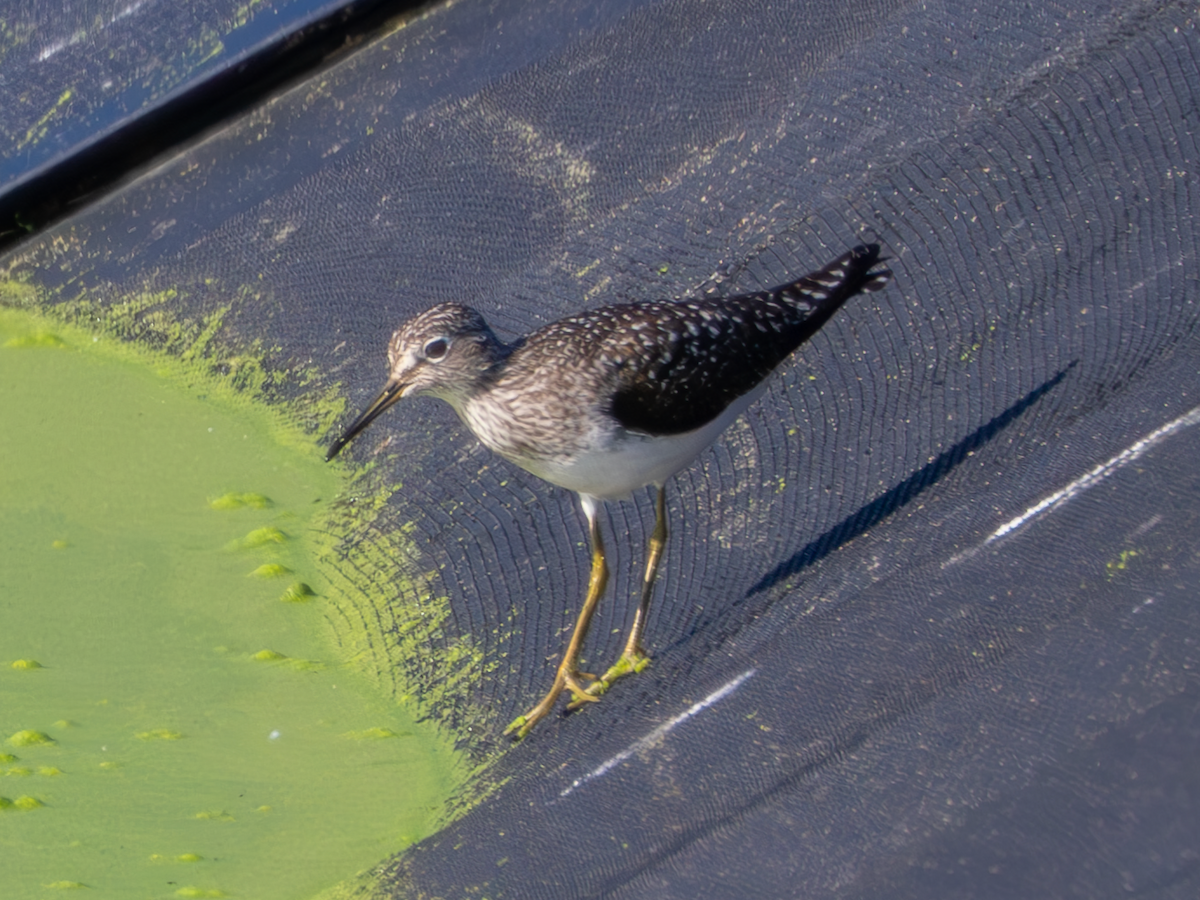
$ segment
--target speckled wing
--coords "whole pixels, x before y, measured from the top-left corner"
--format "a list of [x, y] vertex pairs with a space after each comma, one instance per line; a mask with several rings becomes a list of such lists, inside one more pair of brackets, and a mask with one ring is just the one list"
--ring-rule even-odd
[[610, 415], [624, 428], [652, 435], [672, 435], [692, 431], [717, 418], [732, 401], [754, 388], [802, 343], [813, 335], [847, 299], [859, 293], [879, 290], [889, 282], [892, 273], [886, 269], [870, 271], [879, 258], [879, 245], [859, 246], [815, 272], [771, 290], [719, 299], [697, 299], [616, 306], [593, 312], [598, 326], [610, 325], [625, 338], [625, 346], [608, 344], [615, 383]]

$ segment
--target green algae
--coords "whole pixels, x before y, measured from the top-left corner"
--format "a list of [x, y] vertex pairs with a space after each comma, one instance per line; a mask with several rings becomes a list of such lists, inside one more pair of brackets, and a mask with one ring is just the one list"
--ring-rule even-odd
[[227, 510], [247, 508], [258, 509], [264, 509], [272, 506], [271, 500], [264, 495], [256, 493], [245, 493], [231, 492], [209, 500], [209, 507], [216, 510]]
[[28, 671], [44, 668], [38, 661], [29, 659], [21, 659], [11, 662], [11, 669]]
[[[346, 400], [338, 384], [317, 366], [296, 363], [263, 338], [248, 338], [228, 324], [250, 311], [269, 307], [273, 301], [260, 284], [222, 287], [214, 277], [198, 277], [190, 290], [147, 283], [118, 296], [92, 294], [69, 283], [50, 288], [39, 283], [43, 268], [57, 265], [61, 254], [82, 252], [77, 235], [63, 234], [64, 249], [41, 244], [11, 258], [6, 270], [0, 267], [0, 305], [51, 313], [70, 344], [89, 339], [110, 354], [144, 361], [147, 347], [162, 377], [185, 389], [199, 382], [208, 396], [238, 406], [250, 403], [271, 409], [270, 438], [315, 461], [324, 455], [311, 436], [330, 432], [346, 413]], [[388, 501], [399, 487], [385, 478], [386, 460], [354, 471], [345, 506], [324, 509], [325, 522], [306, 537], [328, 584], [317, 588], [328, 605], [327, 624], [344, 657], [380, 691], [400, 703], [419, 705], [422, 714], [436, 721], [454, 717], [458, 738], [470, 745], [495, 727], [494, 709], [461, 701], [505, 661], [485, 658], [476, 639], [455, 629], [448, 597], [434, 591], [432, 573], [413, 545], [413, 528], [396, 527]], [[544, 144], [522, 123], [512, 122], [502, 130], [526, 147]], [[546, 144], [545, 161], [565, 162], [558, 147]], [[350, 464], [343, 458], [330, 467], [334, 472], [350, 473]], [[87, 337], [74, 338], [66, 326], [79, 328]], [[267, 553], [276, 548], [270, 542], [254, 549]], [[185, 316], [183, 308], [206, 311]]]
[[52, 332], [36, 331], [11, 338], [4, 342], [4, 346], [14, 348], [43, 347], [66, 347], [66, 343], [62, 338]]
[[[110, 358], [149, 367], [162, 379], [187, 392], [199, 388], [205, 396], [237, 408], [256, 407], [271, 440], [315, 461], [323, 457], [310, 436], [328, 431], [345, 414], [346, 402], [336, 384], [329, 384], [316, 366], [279, 368], [267, 361], [279, 351], [260, 340], [232, 340], [225, 330], [226, 319], [237, 310], [260, 305], [264, 299], [261, 289], [245, 286], [224, 292], [229, 299], [196, 319], [179, 315], [180, 291], [173, 288], [136, 290], [117, 297], [89, 292], [74, 285], [48, 289], [34, 282], [55, 251], [34, 245], [28, 253], [10, 257], [6, 268], [0, 269], [0, 314], [5, 307], [51, 318], [9, 329], [6, 339], [22, 339], [39, 330], [60, 334], [67, 346], [94, 349]], [[289, 386], [306, 389], [303, 401], [280, 406], [279, 397]], [[213, 279], [205, 279], [205, 289], [219, 290]]]
[[1126, 549], [1121, 551], [1116, 559], [1111, 560], [1106, 563], [1106, 571], [1107, 577], [1110, 581], [1130, 567], [1132, 561], [1140, 555], [1140, 551], [1133, 549]]
[[381, 740], [405, 736], [389, 728], [379, 727], [373, 727], [367, 729], [356, 731], [348, 732], [342, 736], [352, 740], [358, 741], [371, 740]]
[[160, 853], [153, 853], [148, 857], [151, 862], [162, 864], [191, 863], [203, 861], [204, 857], [194, 853], [187, 853], [175, 855]]
[[[314, 557], [314, 521], [339, 485], [308, 438], [268, 415], [254, 421], [253, 408], [210, 386], [203, 401], [160, 361], [159, 370], [140, 365], [132, 350], [55, 323], [66, 349], [27, 343], [5, 347], [6, 337], [46, 327], [0, 310], [0, 515], [0, 534], [6, 543], [6, 600], [0, 611], [0, 659], [35, 658], [47, 669], [33, 678], [27, 669], [0, 668], [0, 736], [42, 735], [17, 741], [32, 792], [0, 802], [0, 846], [6, 890], [35, 895], [68, 863], [72, 875], [125, 896], [160, 896], [162, 880], [150, 861], [153, 851], [175, 844], [167, 859], [187, 856], [220, 860], [220, 883], [192, 882], [193, 896], [308, 897], [434, 829], [444, 798], [462, 776], [448, 746], [375, 690], [352, 667], [313, 660], [336, 655], [323, 619], [339, 600]], [[246, 577], [246, 558], [223, 549], [257, 531], [273, 537], [246, 550], [274, 558], [320, 591], [311, 604], [268, 603], [273, 594]], [[226, 485], [248, 482], [274, 499], [267, 507], [245, 502], [230, 514], [210, 507]], [[341, 734], [387, 727], [409, 740], [346, 742]], [[276, 646], [274, 666], [245, 665], [255, 647]], [[69, 438], [68, 426], [78, 426], [84, 438]], [[119, 837], [106, 825], [121, 820]]]
[[264, 579], [269, 579], [283, 577], [292, 574], [292, 570], [284, 565], [275, 563], [264, 564], [259, 566], [250, 573], [248, 577]]
[[303, 582], [296, 582], [289, 586], [282, 596], [280, 597], [281, 601], [294, 603], [301, 602], [306, 602], [316, 596], [315, 592], [310, 586]]
[[26, 747], [44, 744], [51, 744], [55, 743], [54, 739], [43, 732], [30, 729], [23, 729], [13, 734], [7, 739], [7, 743], [15, 747]]
[[169, 729], [160, 728], [136, 733], [135, 737], [140, 740], [145, 741], [173, 741], [182, 740], [184, 736], [180, 733]]
[[290, 657], [269, 649], [263, 649], [252, 655], [252, 659], [259, 662], [273, 663], [288, 667], [298, 671], [315, 672], [326, 670], [327, 666], [323, 663], [318, 661]]
[[[356, 539], [351, 543], [328, 542], [318, 547], [318, 560], [328, 563], [323, 569], [330, 586], [328, 593], [334, 600], [327, 617], [338, 643], [359, 668], [379, 685], [380, 690], [402, 701], [415, 701], [413, 686], [419, 685], [421, 705], [436, 716], [441, 708], [453, 707], [459, 711], [462, 734], [481, 733], [495, 726], [488, 710], [460, 703], [501, 661], [485, 661], [480, 647], [469, 635], [453, 633], [449, 600], [431, 590], [433, 572], [424, 571], [412, 548], [412, 526], [393, 527], [384, 513], [395, 486], [379, 482], [376, 469], [360, 473], [348, 491], [355, 501], [353, 510], [332, 511], [351, 516]], [[331, 518], [326, 536], [351, 531], [350, 526]]]
[[73, 98], [73, 91], [69, 88], [61, 93], [58, 99], [27, 131], [25, 135], [17, 144], [16, 149], [21, 150], [31, 144], [42, 140], [50, 132], [50, 124], [53, 119], [65, 115], [63, 107]]
[[262, 548], [274, 544], [284, 544], [289, 540], [289, 536], [274, 526], [265, 526], [255, 529], [238, 539], [229, 543], [228, 548], [232, 550], [246, 550]]
[[207, 810], [196, 813], [194, 818], [198, 820], [217, 821], [227, 821], [229, 822], [236, 821], [234, 817], [224, 810]]

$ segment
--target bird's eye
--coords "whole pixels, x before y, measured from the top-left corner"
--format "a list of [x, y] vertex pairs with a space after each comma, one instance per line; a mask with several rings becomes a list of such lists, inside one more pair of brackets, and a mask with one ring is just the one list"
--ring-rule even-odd
[[436, 338], [427, 342], [424, 348], [424, 355], [426, 359], [433, 361], [439, 361], [444, 358], [449, 348], [449, 342], [444, 338]]

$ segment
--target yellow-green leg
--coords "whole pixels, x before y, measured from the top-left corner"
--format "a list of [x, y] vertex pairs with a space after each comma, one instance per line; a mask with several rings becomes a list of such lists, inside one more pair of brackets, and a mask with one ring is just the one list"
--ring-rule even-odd
[[[618, 678], [641, 671], [649, 665], [650, 659], [643, 646], [642, 641], [659, 566], [668, 536], [665, 503], [665, 487], [661, 485], [657, 488], [656, 523], [648, 542], [647, 560], [639, 606], [622, 654], [618, 661], [587, 689], [588, 699], [598, 699]], [[568, 708], [579, 707], [581, 698], [576, 697]]]
[[523, 738], [543, 718], [552, 711], [560, 695], [567, 690], [572, 692], [575, 704], [596, 700], [580, 682], [580, 677], [591, 680], [595, 677], [578, 671], [578, 660], [593, 615], [607, 584], [608, 570], [603, 542], [597, 521], [596, 500], [586, 496], [580, 496], [588, 524], [592, 555], [592, 564], [587, 593], [564, 657], [558, 668], [552, 687], [539, 703], [525, 715], [517, 717], [505, 730], [505, 734], [515, 734], [518, 739]]

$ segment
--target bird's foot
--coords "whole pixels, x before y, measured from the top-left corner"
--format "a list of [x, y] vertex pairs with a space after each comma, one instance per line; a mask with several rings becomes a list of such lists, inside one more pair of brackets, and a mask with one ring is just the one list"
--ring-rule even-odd
[[624, 652], [617, 662], [598, 679], [593, 680], [581, 697], [577, 692], [566, 709], [573, 710], [581, 706], [585, 702], [593, 702], [599, 699], [611, 686], [618, 679], [624, 676], [641, 672], [650, 665], [650, 657], [643, 651], [639, 649], [632, 652]]
[[[569, 690], [573, 699], [567, 709], [574, 709], [586, 702], [596, 702], [600, 695], [590, 693], [597, 682], [594, 675], [577, 671], [568, 671], [561, 665], [551, 688], [536, 706], [524, 715], [519, 716], [510, 723], [504, 731], [504, 735], [513, 735], [517, 741], [523, 739], [539, 721], [552, 711], [560, 695]], [[592, 684], [585, 687], [580, 678], [590, 680]]]

